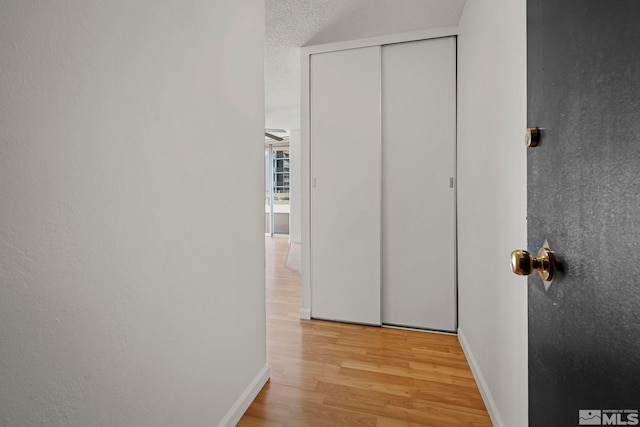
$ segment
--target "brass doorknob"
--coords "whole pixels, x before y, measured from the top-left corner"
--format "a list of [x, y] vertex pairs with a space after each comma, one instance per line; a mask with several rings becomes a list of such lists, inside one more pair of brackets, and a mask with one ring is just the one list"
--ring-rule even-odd
[[514, 250], [511, 254], [511, 268], [514, 273], [520, 275], [530, 275], [534, 270], [538, 270], [539, 274], [543, 281], [550, 282], [553, 280], [555, 273], [555, 258], [553, 253], [545, 244], [538, 252], [538, 256], [534, 257], [528, 252], [524, 250]]

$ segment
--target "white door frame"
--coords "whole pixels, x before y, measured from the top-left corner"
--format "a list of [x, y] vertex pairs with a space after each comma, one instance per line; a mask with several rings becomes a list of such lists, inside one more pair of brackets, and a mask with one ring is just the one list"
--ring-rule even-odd
[[452, 26], [399, 34], [310, 46], [301, 47], [301, 201], [302, 261], [302, 297], [300, 313], [300, 319], [311, 319], [311, 283], [310, 224], [311, 165], [310, 152], [310, 58], [312, 54], [323, 53], [349, 49], [375, 46], [453, 36], [458, 35], [458, 26]]

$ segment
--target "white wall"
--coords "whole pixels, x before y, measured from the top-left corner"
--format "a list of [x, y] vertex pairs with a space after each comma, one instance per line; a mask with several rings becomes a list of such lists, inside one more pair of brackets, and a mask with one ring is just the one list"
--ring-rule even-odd
[[293, 243], [301, 243], [302, 239], [301, 234], [301, 161], [302, 163], [300, 129], [295, 129], [290, 131], [290, 203], [289, 226], [289, 241]]
[[495, 426], [527, 426], [527, 281], [512, 274], [509, 267], [510, 250], [526, 247], [526, 152], [524, 144], [526, 125], [526, 0], [475, 0], [467, 2], [459, 25], [458, 168], [459, 314], [460, 336], [479, 381]]
[[0, 405], [0, 424], [4, 426], [213, 426], [233, 419], [268, 375], [265, 353], [263, 167], [264, 88], [263, 77], [264, 4], [259, 0], [41, 1], [0, 1], [0, 118]]

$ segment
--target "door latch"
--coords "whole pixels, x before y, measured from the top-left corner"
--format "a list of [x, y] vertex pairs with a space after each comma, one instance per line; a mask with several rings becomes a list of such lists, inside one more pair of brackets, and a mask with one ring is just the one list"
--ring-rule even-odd
[[540, 141], [540, 129], [536, 127], [532, 127], [534, 128], [528, 128], [525, 135], [525, 143], [527, 147], [537, 147]]

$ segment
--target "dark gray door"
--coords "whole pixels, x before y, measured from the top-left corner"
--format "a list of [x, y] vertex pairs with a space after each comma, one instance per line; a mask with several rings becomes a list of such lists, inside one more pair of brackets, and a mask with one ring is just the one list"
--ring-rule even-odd
[[531, 426], [585, 426], [587, 417], [593, 425], [634, 425], [633, 412], [612, 413], [607, 410], [640, 410], [640, 0], [528, 0], [528, 126], [542, 128], [541, 144], [528, 150], [528, 251], [536, 253], [545, 238], [557, 255], [560, 273], [547, 292], [537, 274], [531, 275], [528, 282], [529, 342], [529, 418]]

